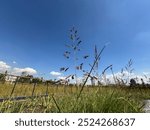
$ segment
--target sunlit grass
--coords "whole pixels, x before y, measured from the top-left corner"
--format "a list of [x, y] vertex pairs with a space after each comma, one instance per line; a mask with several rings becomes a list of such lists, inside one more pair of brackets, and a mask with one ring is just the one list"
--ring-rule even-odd
[[[131, 89], [124, 87], [119, 87], [115, 86], [111, 87], [109, 86], [101, 87], [103, 86], [97, 87], [85, 87], [84, 90], [79, 99], [77, 99], [77, 98], [79, 91], [76, 87], [67, 86], [59, 85], [61, 86], [54, 85], [56, 86], [52, 85], [48, 87], [48, 97], [43, 97], [27, 99], [28, 100], [14, 101], [5, 101], [1, 103], [0, 104], [0, 112], [15, 112], [20, 113], [25, 112], [44, 113], [48, 112], [52, 113], [61, 112], [65, 112], [73, 113], [71, 112], [93, 113], [106, 112], [104, 113], [111, 112], [142, 112], [143, 106], [143, 102], [141, 102], [145, 99], [149, 99], [150, 97], [150, 89], [146, 88], [142, 89], [136, 88]], [[31, 96], [32, 94], [33, 85], [29, 84], [17, 84], [17, 85], [14, 92], [13, 97], [18, 96]], [[9, 97], [10, 94], [13, 87], [13, 85], [7, 84], [0, 84], [0, 97], [3, 98]], [[42, 85], [37, 85], [35, 91], [34, 95], [41, 95], [46, 93], [46, 86]]]

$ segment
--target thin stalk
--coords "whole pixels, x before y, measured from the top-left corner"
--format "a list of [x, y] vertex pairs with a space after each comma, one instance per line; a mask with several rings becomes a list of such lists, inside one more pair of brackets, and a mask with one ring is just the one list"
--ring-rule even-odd
[[32, 92], [32, 96], [33, 98], [34, 94], [36, 84], [35, 82], [33, 88]]
[[117, 83], [113, 70], [111, 66], [111, 70], [113, 77], [115, 84], [117, 84]]
[[19, 77], [17, 77], [17, 78], [14, 85], [10, 95], [10, 99], [12, 96], [14, 91], [18, 81]]
[[49, 86], [47, 82], [46, 90], [45, 94], [48, 95], [48, 88]]
[[74, 63], [75, 75], [75, 83], [77, 87], [77, 78], [76, 65], [76, 51], [74, 49]]
[[52, 98], [60, 114], [61, 110], [58, 104], [57, 103], [57, 102], [54, 97], [54, 95], [52, 95]]
[[97, 57], [96, 57], [94, 62], [88, 75], [85, 81], [82, 86], [80, 91], [77, 97], [77, 101], [81, 95], [86, 83], [87, 83], [88, 79], [90, 76], [97, 62], [100, 58], [100, 57], [106, 46], [104, 46], [100, 52]]

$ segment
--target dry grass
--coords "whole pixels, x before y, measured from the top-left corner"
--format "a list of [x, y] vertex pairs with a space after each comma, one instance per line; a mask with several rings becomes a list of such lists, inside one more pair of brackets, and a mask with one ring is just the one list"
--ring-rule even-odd
[[[140, 88], [134, 88], [132, 89], [120, 87], [115, 86], [115, 87], [110, 86], [100, 87], [85, 87], [81, 95], [77, 101], [77, 97], [80, 91], [75, 87], [67, 86], [63, 86], [61, 85], [59, 86], [49, 86], [49, 91], [48, 89], [49, 96], [47, 97], [35, 98], [29, 99], [22, 101], [7, 101], [0, 103], [0, 111], [3, 112], [37, 112], [41, 113], [46, 112], [85, 112], [106, 112], [104, 113], [111, 112], [142, 112], [143, 106], [142, 100], [150, 98], [150, 89], [148, 88], [138, 89]], [[33, 87], [33, 85], [26, 84], [22, 85], [23, 84], [18, 84], [14, 92], [13, 96], [31, 96]], [[13, 85], [7, 84], [0, 84], [0, 97], [8, 97], [11, 92]], [[37, 85], [35, 91], [35, 95], [44, 94], [46, 90], [46, 86], [41, 85]]]

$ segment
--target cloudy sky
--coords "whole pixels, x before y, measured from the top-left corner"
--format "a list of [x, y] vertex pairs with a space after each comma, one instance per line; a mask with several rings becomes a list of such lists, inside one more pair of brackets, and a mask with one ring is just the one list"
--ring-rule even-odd
[[[1, 0], [0, 3], [0, 72], [7, 70], [11, 73], [19, 74], [23, 71], [27, 71], [28, 73], [47, 78], [54, 78], [60, 76], [64, 76], [68, 74], [74, 73], [72, 56], [67, 59], [62, 54], [68, 49], [64, 44], [71, 44], [69, 37], [69, 31], [73, 26], [77, 29], [83, 44], [80, 45], [81, 51], [77, 54], [79, 58], [78, 59], [77, 64], [85, 62], [85, 69], [89, 69], [88, 64], [93, 62], [94, 46], [97, 45], [99, 52], [106, 42], [110, 42], [103, 53], [99, 67], [99, 74], [106, 67], [111, 64], [113, 64], [114, 73], [118, 73], [127, 63], [131, 58], [133, 62], [134, 73], [141, 74], [150, 72], [150, 6], [150, 0], [12, 0]], [[64, 75], [59, 71], [61, 67], [69, 67], [69, 69]], [[86, 61], [83, 61], [83, 55], [91, 55]]]

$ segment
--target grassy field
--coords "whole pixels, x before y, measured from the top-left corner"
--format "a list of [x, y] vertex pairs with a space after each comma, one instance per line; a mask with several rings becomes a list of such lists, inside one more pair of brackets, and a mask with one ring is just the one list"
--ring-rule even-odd
[[[126, 113], [134, 113], [143, 112], [143, 105], [144, 107], [143, 100], [146, 99], [150, 99], [150, 89], [148, 88], [132, 88], [122, 87], [112, 86], [114, 87], [109, 86], [101, 87], [103, 86], [91, 87], [85, 87], [81, 95], [77, 100], [77, 98], [79, 91], [80, 90], [75, 87], [67, 86], [59, 85], [61, 86], [57, 86], [51, 85], [53, 86], [49, 86], [48, 92], [48, 96], [46, 97], [32, 98], [26, 100], [16, 101], [5, 101], [0, 103], [0, 112], [4, 113], [4, 112], [12, 113], [10, 112], [17, 113], [55, 113], [59, 112], [68, 113], [121, 113], [119, 112]], [[33, 85], [25, 84], [18, 84], [16, 87], [12, 97], [19, 96], [31, 96], [33, 87]], [[10, 96], [11, 91], [13, 87], [13, 85], [7, 84], [0, 84], [0, 98], [5, 98]], [[34, 95], [36, 95], [45, 94], [46, 90], [46, 86], [42, 85], [37, 85], [35, 91]]]

